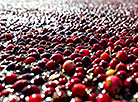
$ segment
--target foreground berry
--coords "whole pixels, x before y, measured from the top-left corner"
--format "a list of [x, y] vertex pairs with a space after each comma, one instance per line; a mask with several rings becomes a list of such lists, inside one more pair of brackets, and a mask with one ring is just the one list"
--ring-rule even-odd
[[29, 98], [28, 102], [42, 102], [43, 99], [42, 98], [39, 94], [33, 94], [29, 96]]
[[75, 96], [81, 97], [85, 97], [86, 93], [85, 89], [86, 89], [85, 85], [84, 85], [80, 83], [75, 83], [77, 84], [74, 84], [71, 90], [72, 91], [72, 95]]
[[105, 79], [104, 88], [108, 91], [112, 93], [114, 96], [117, 92], [118, 94], [121, 90], [122, 84], [123, 86], [121, 79], [118, 77], [114, 75], [110, 75], [112, 76], [109, 76]]
[[72, 60], [68, 60], [64, 62], [63, 66], [62, 66], [65, 71], [70, 72], [75, 68], [75, 65], [73, 61]]

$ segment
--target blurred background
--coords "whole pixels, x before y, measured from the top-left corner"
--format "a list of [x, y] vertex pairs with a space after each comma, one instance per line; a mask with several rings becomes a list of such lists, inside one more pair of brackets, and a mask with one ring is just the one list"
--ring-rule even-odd
[[[61, 5], [63, 6], [65, 6], [61, 4], [67, 4], [71, 5], [76, 4], [74, 5], [79, 4], [79, 5], [82, 4], [88, 4], [86, 5], [95, 4], [93, 3], [98, 4], [108, 3], [112, 3], [115, 1], [113, 0], [0, 0], [0, 9], [5, 9], [18, 8], [33, 9], [46, 9], [49, 5], [49, 7], [53, 8], [53, 6], [57, 6], [56, 7]], [[121, 3], [132, 6], [137, 6], [138, 8], [138, 0], [116, 0], [116, 2]]]

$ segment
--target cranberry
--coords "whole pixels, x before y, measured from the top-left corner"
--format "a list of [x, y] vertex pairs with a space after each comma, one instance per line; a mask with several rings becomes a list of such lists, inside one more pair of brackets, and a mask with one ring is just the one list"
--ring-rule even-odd
[[104, 74], [98, 74], [98, 78], [103, 81], [103, 79], [104, 81], [107, 76]]
[[84, 85], [81, 83], [77, 83], [75, 84], [74, 84], [71, 90], [72, 91], [72, 95], [75, 96], [84, 97], [86, 94], [85, 88], [86, 89], [85, 85]]
[[96, 101], [96, 98], [98, 94], [96, 93], [90, 93], [88, 97], [88, 100], [94, 102]]
[[116, 56], [119, 60], [124, 62], [128, 60], [128, 56], [126, 52], [122, 51], [120, 51], [116, 54], [118, 55]]
[[73, 60], [75, 62], [73, 63], [81, 62], [82, 61], [82, 57], [78, 57]]
[[1, 83], [0, 84], [0, 91], [4, 90], [3, 89], [3, 87]]
[[135, 35], [133, 38], [134, 43], [135, 42], [138, 42], [138, 35]]
[[133, 55], [134, 53], [137, 57], [138, 55], [138, 48], [135, 48], [133, 51]]
[[50, 81], [46, 83], [46, 87], [56, 87], [58, 84], [58, 80], [57, 82], [55, 81]]
[[137, 56], [133, 54], [129, 54], [131, 55], [128, 55], [128, 58], [129, 62], [133, 63], [137, 58]]
[[8, 96], [11, 92], [12, 94], [12, 90], [8, 89], [4, 89], [0, 92], [0, 96]]
[[133, 77], [136, 78], [138, 78], [138, 72], [134, 72], [136, 73], [133, 73]]
[[64, 102], [68, 102], [68, 97], [66, 91], [60, 90], [53, 93], [53, 98], [55, 102], [60, 102], [64, 100]]
[[119, 62], [116, 58], [115, 58], [111, 60], [109, 64], [109, 65], [111, 68], [115, 68], [116, 66]]
[[53, 60], [49, 60], [46, 64], [46, 68], [49, 69], [54, 69], [55, 67], [55, 62]]
[[27, 64], [32, 62], [36, 60], [34, 57], [28, 57], [24, 62], [24, 63], [28, 63]]
[[32, 83], [36, 85], [42, 85], [44, 82], [44, 78], [43, 80], [42, 76], [37, 76], [31, 80]]
[[110, 96], [106, 93], [99, 93], [96, 98], [96, 102], [112, 102], [112, 100], [111, 96]]
[[119, 77], [120, 79], [125, 80], [123, 79], [127, 78], [127, 76], [128, 76], [126, 71], [125, 70], [122, 70], [118, 71], [115, 75]]
[[89, 50], [87, 49], [81, 49], [79, 53], [81, 56], [89, 56], [90, 54]]
[[87, 66], [91, 64], [91, 62], [92, 62], [90, 57], [88, 56], [84, 56], [82, 59], [82, 64], [87, 67]]
[[66, 56], [72, 55], [70, 54], [72, 53], [71, 50], [67, 49], [65, 50], [64, 50], [63, 54]]
[[41, 67], [35, 66], [37, 67], [33, 67], [31, 70], [32, 73], [37, 74], [41, 73], [43, 70]]
[[101, 60], [100, 58], [96, 58], [93, 62], [93, 64], [98, 64], [102, 61]]
[[96, 43], [98, 43], [98, 39], [95, 38], [91, 38], [89, 41], [90, 45], [92, 45]]
[[34, 76], [29, 73], [26, 73], [22, 75], [21, 78], [24, 79], [28, 79], [28, 80], [32, 78]]
[[56, 90], [52, 87], [48, 87], [47, 89], [46, 87], [45, 93], [44, 91], [45, 97], [51, 96], [54, 92]]
[[52, 59], [58, 63], [62, 62], [63, 60], [63, 56], [61, 54], [57, 53], [58, 54], [54, 54], [49, 58]]
[[122, 63], [120, 63], [116, 65], [115, 70], [119, 71], [120, 70], [127, 70], [127, 66], [124, 64]]
[[114, 96], [117, 92], [118, 94], [121, 90], [122, 85], [123, 86], [122, 82], [120, 78], [114, 75], [110, 75], [112, 76], [108, 76], [105, 80], [104, 88], [108, 91], [112, 93]]
[[75, 65], [73, 61], [72, 60], [68, 60], [64, 62], [63, 66], [62, 66], [65, 71], [70, 72], [75, 68]]
[[13, 89], [17, 91], [19, 91], [23, 89], [23, 88], [29, 84], [28, 80], [22, 79], [17, 81], [13, 84]]
[[94, 74], [96, 75], [100, 74], [104, 74], [105, 72], [105, 71], [102, 66], [97, 66], [94, 70]]
[[5, 76], [4, 81], [7, 85], [8, 84], [12, 83], [16, 81], [18, 76], [16, 75], [18, 74], [13, 74], [15, 73], [8, 75]]
[[25, 87], [22, 89], [23, 94], [28, 95], [30, 95], [34, 93], [40, 93], [40, 88], [39, 90], [38, 86], [34, 85], [29, 85]]
[[86, 72], [83, 67], [76, 67], [75, 70], [75, 72], [80, 72], [84, 74], [86, 73]]
[[73, 98], [72, 98], [70, 102], [83, 102], [83, 100], [81, 98], [77, 97]]
[[75, 59], [75, 58], [80, 56], [79, 55], [78, 53], [72, 53], [70, 56], [70, 58]]
[[97, 52], [96, 50], [96, 56], [100, 56], [103, 52], [102, 50], [98, 50]]
[[108, 60], [107, 61], [111, 59], [110, 55], [106, 53], [103, 53], [100, 57], [100, 59], [104, 60]]
[[73, 74], [72, 78], [76, 78], [83, 79], [85, 77], [83, 73], [79, 72], [78, 73], [74, 73], [74, 76]]
[[81, 82], [82, 81], [78, 78], [74, 78], [70, 80], [67, 85], [67, 86], [70, 90], [74, 84], [77, 83]]
[[64, 84], [62, 85], [66, 84], [67, 80], [66, 78], [59, 78], [58, 82], [59, 82], [60, 85]]
[[135, 94], [136, 93], [138, 89], [137, 84], [138, 86], [137, 79], [138, 78], [134, 79], [131, 77], [129, 77], [125, 79], [124, 84], [125, 87], [129, 88], [129, 92], [132, 94]]
[[6, 70], [9, 70], [7, 71], [11, 70], [15, 70], [15, 63], [9, 63], [7, 66]]
[[42, 102], [43, 101], [42, 97], [38, 94], [36, 93], [31, 95], [30, 94], [28, 102]]
[[108, 62], [103, 60], [98, 64], [100, 65], [104, 68], [107, 68], [108, 66]]

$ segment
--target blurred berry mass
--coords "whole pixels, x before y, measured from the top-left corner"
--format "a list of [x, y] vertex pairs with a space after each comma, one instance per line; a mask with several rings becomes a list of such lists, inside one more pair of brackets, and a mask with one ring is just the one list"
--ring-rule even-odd
[[138, 0], [0, 0], [0, 73], [0, 102], [137, 102], [138, 100]]

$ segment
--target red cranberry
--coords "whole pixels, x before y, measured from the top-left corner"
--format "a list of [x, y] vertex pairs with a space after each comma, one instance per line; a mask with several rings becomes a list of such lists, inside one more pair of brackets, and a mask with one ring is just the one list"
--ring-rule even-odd
[[75, 59], [75, 58], [80, 56], [79, 55], [78, 53], [72, 53], [70, 56], [70, 58]]
[[28, 95], [30, 95], [34, 93], [40, 93], [40, 88], [39, 90], [38, 86], [34, 85], [29, 85], [25, 87], [22, 89], [23, 94]]
[[96, 98], [96, 102], [112, 102], [112, 100], [111, 96], [110, 96], [106, 93], [99, 93]]
[[107, 76], [104, 74], [98, 74], [98, 78], [103, 81], [103, 79], [104, 81]]
[[111, 60], [109, 64], [109, 65], [111, 68], [115, 68], [116, 66], [119, 62], [116, 58], [115, 58]]
[[94, 102], [96, 101], [96, 98], [98, 94], [96, 93], [90, 93], [88, 97], [88, 100]]
[[31, 95], [30, 94], [28, 102], [42, 102], [43, 101], [42, 97], [38, 94], [36, 93]]
[[67, 49], [62, 53], [66, 56], [70, 56], [72, 52], [70, 51], [72, 50]]
[[96, 50], [96, 56], [100, 56], [103, 52], [102, 50], [98, 50], [97, 52]]
[[34, 57], [30, 57], [28, 58], [23, 62], [26, 63], [27, 63], [27, 64], [32, 62], [36, 60]]
[[119, 71], [115, 74], [115, 75], [119, 77], [119, 78], [123, 80], [128, 76], [126, 71], [125, 70], [121, 70]]
[[58, 63], [62, 62], [63, 60], [63, 56], [59, 53], [55, 54], [54, 54], [49, 58], [52, 59]]
[[107, 68], [108, 66], [108, 62], [103, 60], [98, 64], [100, 65], [104, 68]]
[[42, 85], [44, 83], [44, 79], [40, 76], [37, 76], [31, 80], [33, 84], [38, 85]]
[[23, 89], [23, 88], [29, 84], [28, 80], [22, 79], [17, 81], [13, 84], [13, 89], [17, 91], [19, 91]]
[[76, 67], [75, 70], [75, 72], [80, 72], [84, 74], [86, 73], [86, 72], [83, 67]]
[[49, 60], [46, 64], [46, 68], [49, 69], [54, 69], [55, 67], [55, 62], [53, 60]]
[[73, 96], [84, 97], [86, 94], [85, 88], [86, 89], [85, 85], [84, 85], [81, 83], [77, 83], [73, 85], [72, 90], [71, 88], [72, 94]]
[[4, 90], [3, 89], [3, 87], [1, 83], [0, 84], [0, 91]]
[[87, 49], [81, 49], [79, 53], [81, 56], [89, 56], [90, 54], [89, 50]]
[[124, 64], [122, 63], [120, 63], [116, 65], [115, 70], [119, 71], [120, 70], [127, 70], [127, 66]]
[[9, 89], [4, 89], [0, 92], [0, 96], [7, 96], [11, 93], [13, 92]]
[[138, 42], [138, 35], [135, 35], [133, 38], [134, 43], [135, 42]]
[[102, 66], [97, 66], [94, 70], [94, 74], [96, 75], [100, 74], [104, 74], [105, 72], [105, 71]]
[[8, 84], [12, 83], [16, 81], [18, 76], [16, 75], [18, 74], [13, 74], [15, 73], [8, 75], [5, 76], [4, 81], [7, 85]]
[[45, 93], [44, 91], [45, 97], [51, 96], [54, 92], [56, 90], [52, 87], [48, 87], [47, 89], [46, 87]]
[[87, 67], [88, 66], [92, 63], [90, 62], [92, 62], [90, 57], [88, 56], [84, 56], [82, 59], [82, 64]]
[[119, 60], [124, 62], [128, 60], [128, 56], [126, 52], [122, 51], [120, 51], [116, 54], [118, 55], [116, 56]]
[[31, 70], [32, 73], [37, 74], [42, 73], [43, 69], [41, 67], [37, 66], [35, 68], [34, 66]]
[[67, 80], [66, 78], [59, 78], [58, 81], [60, 85], [64, 84], [62, 85], [66, 84]]
[[53, 98], [55, 102], [60, 102], [64, 100], [64, 102], [68, 102], [68, 97], [66, 91], [60, 90], [53, 93]]
[[68, 60], [64, 62], [63, 66], [62, 66], [65, 71], [70, 72], [75, 68], [75, 65], [73, 61], [72, 60]]
[[58, 84], [58, 80], [57, 82], [55, 81], [50, 81], [46, 83], [46, 87], [56, 87]]
[[133, 54], [131, 54], [129, 55], [128, 56], [129, 63], [130, 61], [131, 63], [135, 61], [137, 57], [137, 56]]
[[110, 55], [106, 53], [103, 53], [100, 57], [100, 59], [104, 60], [108, 60], [107, 61], [111, 59]]
[[112, 93], [114, 96], [117, 92], [118, 94], [121, 90], [122, 84], [123, 86], [121, 79], [118, 77], [114, 75], [110, 75], [112, 76], [108, 76], [105, 80], [104, 88], [108, 91]]
[[133, 77], [136, 78], [138, 78], [138, 72], [134, 72], [136, 73], [133, 73]]
[[133, 51], [133, 55], [134, 53], [137, 57], [138, 55], [138, 48], [135, 48]]
[[91, 38], [89, 41], [90, 45], [92, 45], [99, 42], [98, 41], [96, 38]]
[[74, 78], [70, 80], [67, 85], [67, 86], [70, 90], [74, 84], [77, 83], [81, 82], [82, 81], [78, 78]]
[[83, 73], [79, 72], [78, 73], [74, 73], [74, 76], [73, 74], [72, 78], [76, 78], [83, 79], [85, 77]]
[[73, 63], [81, 62], [82, 61], [82, 57], [78, 57], [73, 60], [75, 62]]

